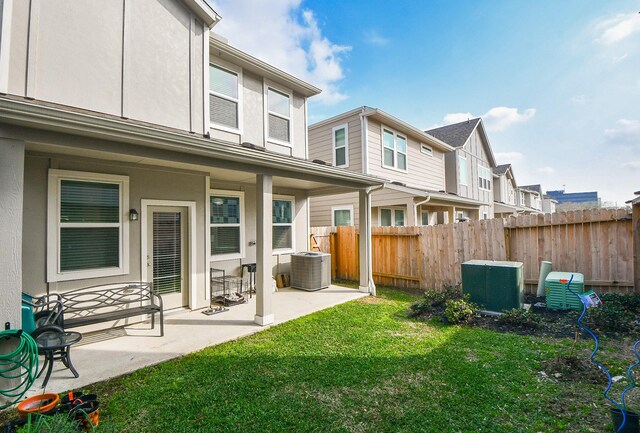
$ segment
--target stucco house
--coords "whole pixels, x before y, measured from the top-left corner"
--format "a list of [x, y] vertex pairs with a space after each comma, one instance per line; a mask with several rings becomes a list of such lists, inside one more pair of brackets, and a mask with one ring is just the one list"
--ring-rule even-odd
[[[382, 186], [380, 179], [354, 171], [320, 165], [309, 160], [306, 123], [308, 99], [321, 90], [237, 49], [209, 31], [221, 18], [204, 0], [171, 0], [34, 2], [0, 1], [0, 188], [2, 225], [0, 229], [0, 318], [19, 328], [21, 290], [35, 295], [112, 282], [153, 281], [162, 294], [165, 308], [200, 308], [208, 305], [210, 267], [223, 268], [237, 276], [242, 263], [257, 262], [257, 296], [255, 321], [262, 326], [273, 322], [271, 290], [274, 270], [287, 271], [290, 252], [309, 250], [309, 198], [329, 192], [353, 192], [363, 209], [369, 209], [370, 189]], [[371, 291], [369, 236], [360, 236], [361, 291]], [[164, 246], [172, 246], [171, 265], [162, 266], [160, 252]], [[362, 217], [360, 223], [367, 234], [368, 220]]]
[[446, 192], [470, 201], [473, 205], [456, 207], [456, 220], [463, 219], [489, 219], [494, 217], [493, 169], [497, 166], [489, 140], [481, 118], [477, 118], [425, 131], [455, 149], [445, 155], [446, 187]]
[[[459, 206], [477, 206], [473, 200], [467, 200], [445, 192], [445, 155], [453, 150], [451, 146], [381, 109], [363, 106], [309, 126], [309, 157], [357, 173], [377, 176], [388, 181], [384, 187], [373, 192], [371, 220], [373, 226], [402, 226], [431, 225], [453, 221], [455, 209]], [[358, 225], [359, 214], [357, 194], [350, 193], [319, 197], [313, 197], [311, 201], [311, 226]]]

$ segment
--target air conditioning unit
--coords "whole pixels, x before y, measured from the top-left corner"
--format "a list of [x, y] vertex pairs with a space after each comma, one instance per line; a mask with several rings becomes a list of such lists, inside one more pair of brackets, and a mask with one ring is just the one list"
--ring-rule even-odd
[[331, 255], [327, 253], [317, 252], [302, 252], [291, 255], [291, 287], [309, 291], [313, 291], [328, 287], [331, 282]]

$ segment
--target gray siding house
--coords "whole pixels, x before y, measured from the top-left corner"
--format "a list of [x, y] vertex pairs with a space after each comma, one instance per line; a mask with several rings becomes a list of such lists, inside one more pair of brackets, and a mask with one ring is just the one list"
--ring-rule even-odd
[[[371, 189], [383, 185], [379, 179], [357, 172], [315, 164], [307, 159], [306, 110], [307, 100], [321, 90], [244, 53], [209, 31], [221, 17], [202, 0], [157, 0], [111, 1], [86, 0], [79, 1], [0, 1], [0, 187], [2, 226], [0, 230], [0, 317], [14, 327], [20, 327], [20, 295], [23, 290], [33, 295], [63, 291], [97, 284], [149, 280], [162, 295], [166, 308], [199, 308], [209, 305], [209, 267], [223, 268], [237, 276], [243, 263], [257, 262], [256, 324], [273, 323], [271, 291], [274, 270], [286, 271], [291, 252], [309, 249], [309, 197], [334, 192], [352, 192], [368, 210]], [[369, 236], [360, 236], [361, 291], [371, 291]], [[161, 265], [159, 251], [164, 246], [175, 245], [171, 268]], [[365, 218], [359, 223], [368, 229]]]
[[456, 219], [486, 219], [493, 218], [494, 214], [493, 204], [494, 200], [493, 170], [497, 165], [481, 118], [474, 118], [466, 121], [429, 130], [426, 132], [453, 147], [454, 151], [447, 154], [445, 158], [446, 172], [446, 192], [472, 201], [475, 206], [457, 207], [456, 212]]
[[[431, 225], [452, 220], [455, 206], [474, 206], [475, 202], [445, 193], [445, 155], [452, 150], [450, 146], [419, 129], [379, 109], [363, 106], [309, 126], [309, 158], [353, 172], [376, 176], [387, 181], [384, 187], [373, 192], [371, 220], [373, 226], [400, 226]], [[357, 195], [351, 193], [311, 198], [310, 217], [312, 226], [357, 225], [360, 214]]]

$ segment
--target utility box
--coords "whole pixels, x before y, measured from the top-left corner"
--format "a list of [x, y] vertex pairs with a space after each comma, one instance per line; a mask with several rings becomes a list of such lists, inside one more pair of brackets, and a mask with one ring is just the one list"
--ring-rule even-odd
[[469, 294], [471, 301], [482, 306], [486, 310], [496, 312], [517, 308], [522, 308], [524, 304], [524, 288], [523, 263], [519, 262], [475, 260], [465, 262], [461, 265], [462, 275], [462, 285], [463, 293]]
[[558, 272], [550, 272], [545, 280], [546, 303], [548, 308], [552, 309], [563, 310], [571, 309], [574, 310], [583, 310], [583, 302], [579, 299], [568, 290], [568, 282], [573, 274], [573, 279], [571, 283], [571, 289], [579, 295], [584, 294], [584, 276], [580, 273]]
[[291, 287], [309, 291], [313, 291], [328, 287], [331, 283], [331, 255], [327, 253], [317, 252], [302, 252], [291, 255]]

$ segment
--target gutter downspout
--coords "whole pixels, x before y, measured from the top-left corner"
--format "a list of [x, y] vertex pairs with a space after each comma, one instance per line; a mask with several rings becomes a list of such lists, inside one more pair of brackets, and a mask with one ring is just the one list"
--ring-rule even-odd
[[431, 200], [431, 196], [428, 196], [427, 198], [418, 202], [414, 202], [413, 204], [414, 220], [416, 223], [416, 225], [418, 225], [417, 223], [418, 219], [417, 210], [418, 206], [419, 206], [430, 201]]
[[[371, 209], [370, 208], [367, 217], [367, 221], [366, 234], [368, 240], [367, 245], [366, 258], [368, 265], [368, 278], [369, 292], [371, 296], [376, 296], [376, 287], [373, 279], [372, 260], [372, 245], [371, 238], [372, 240], [371, 221]], [[374, 187], [370, 187], [365, 190], [369, 206], [371, 208], [371, 195], [373, 192], [384, 188], [385, 184]]]
[[362, 173], [369, 175], [368, 152], [368, 116], [372, 114], [370, 110], [369, 112], [366, 107], [362, 107], [362, 112], [360, 113], [361, 127], [361, 139], [362, 161]]

